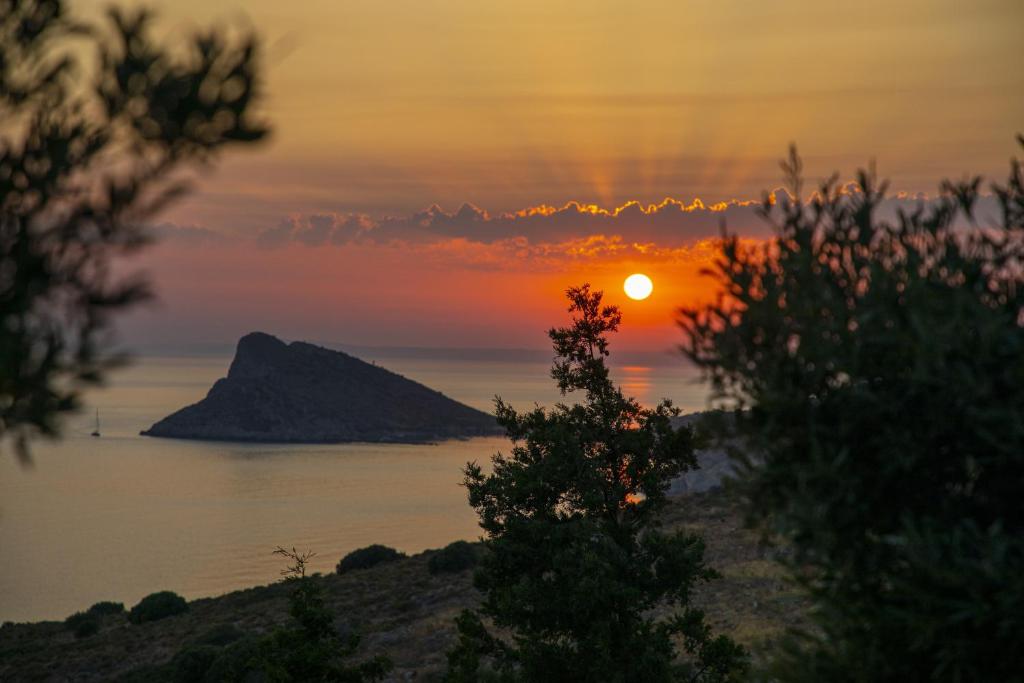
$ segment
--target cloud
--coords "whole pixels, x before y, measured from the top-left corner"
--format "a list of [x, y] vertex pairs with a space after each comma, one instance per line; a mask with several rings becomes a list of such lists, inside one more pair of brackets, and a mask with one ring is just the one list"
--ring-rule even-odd
[[311, 246], [318, 246], [326, 244], [345, 244], [359, 240], [364, 233], [374, 229], [376, 224], [370, 217], [363, 214], [350, 214], [317, 213], [305, 215], [295, 215], [285, 218], [275, 227], [259, 233], [256, 241], [262, 246], [273, 247], [295, 242]]
[[[406, 216], [375, 218], [363, 213], [323, 213], [293, 214], [255, 236], [256, 245], [273, 249], [292, 244], [316, 247], [353, 245], [416, 248], [428, 255], [460, 254], [481, 268], [510, 259], [530, 258], [538, 261], [554, 259], [594, 260], [630, 256], [664, 259], [684, 257], [688, 249], [718, 237], [724, 224], [730, 233], [753, 240], [771, 237], [772, 228], [759, 213], [763, 201], [737, 200], [707, 205], [698, 198], [687, 202], [668, 197], [658, 204], [643, 204], [633, 201], [612, 209], [573, 201], [560, 206], [540, 205], [513, 212], [492, 214], [467, 202], [452, 213], [436, 205]], [[164, 224], [157, 231], [167, 239], [188, 244], [202, 244], [229, 239], [217, 232], [193, 226], [181, 227]], [[934, 201], [926, 196], [897, 193], [884, 200], [877, 211], [880, 218], [893, 220], [899, 211], [912, 212]], [[996, 198], [987, 195], [980, 198], [976, 208], [978, 225], [992, 225], [999, 213]], [[769, 194], [771, 201], [791, 198], [783, 189]], [[852, 194], [860, 191], [850, 184], [842, 190]]]
[[485, 244], [492, 244], [513, 239], [523, 239], [532, 244], [556, 244], [597, 235], [618, 235], [628, 240], [663, 244], [680, 245], [717, 234], [723, 221], [746, 234], [767, 234], [767, 230], [754, 211], [760, 202], [736, 201], [707, 205], [697, 199], [687, 203], [669, 198], [658, 204], [644, 205], [633, 201], [612, 210], [572, 201], [560, 207], [544, 205], [495, 215], [468, 203], [451, 213], [436, 205], [408, 216], [374, 219], [364, 214], [316, 214], [292, 216], [258, 235], [258, 242], [268, 247], [293, 242], [314, 246], [324, 244], [372, 243], [383, 244], [394, 242], [426, 244], [459, 239]]

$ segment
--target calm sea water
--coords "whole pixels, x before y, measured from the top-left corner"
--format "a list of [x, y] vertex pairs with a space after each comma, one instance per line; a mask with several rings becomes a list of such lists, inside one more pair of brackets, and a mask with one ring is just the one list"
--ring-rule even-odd
[[[33, 468], [21, 468], [9, 452], [0, 453], [0, 621], [60, 619], [101, 599], [131, 604], [152, 591], [168, 589], [193, 599], [275, 581], [282, 562], [270, 553], [276, 545], [315, 550], [314, 570], [328, 572], [347, 551], [377, 542], [411, 553], [480, 535], [460, 484], [460, 468], [469, 460], [484, 461], [509, 444], [502, 438], [483, 438], [429, 445], [267, 445], [182, 441], [139, 437], [138, 432], [172, 411], [201, 399], [214, 381], [226, 374], [230, 356], [204, 357], [147, 357], [116, 373], [109, 387], [88, 395], [89, 409], [69, 422], [65, 440], [35, 445]], [[550, 359], [541, 354], [503, 354], [360, 350], [360, 355], [477, 408], [490, 410], [495, 392], [522, 408], [560, 400], [548, 374]], [[626, 391], [648, 405], [666, 396], [688, 411], [703, 408], [706, 390], [694, 382], [694, 371], [669, 354], [625, 357], [613, 372]], [[94, 406], [100, 409], [103, 437], [91, 439]]]

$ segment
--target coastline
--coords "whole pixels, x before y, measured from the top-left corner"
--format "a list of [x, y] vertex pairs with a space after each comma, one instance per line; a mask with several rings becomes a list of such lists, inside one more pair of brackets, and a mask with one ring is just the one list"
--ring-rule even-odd
[[[217, 626], [232, 624], [248, 634], [261, 634], [287, 619], [287, 586], [278, 582], [191, 601], [186, 614], [137, 625], [128, 623], [121, 614], [105, 616], [97, 634], [79, 640], [58, 620], [0, 626], [0, 680], [69, 680], [84, 681], [160, 681], [169, 678], [168, 663], [176, 652]], [[364, 636], [359, 652], [382, 652], [392, 658], [396, 667], [390, 680], [403, 680], [414, 672], [419, 680], [434, 680], [444, 669], [444, 652], [454, 639], [453, 619], [461, 610], [475, 605], [478, 597], [472, 586], [471, 571], [434, 575], [426, 568], [435, 549], [382, 565], [341, 575], [316, 575], [327, 591], [329, 604], [340, 628], [355, 630]], [[802, 620], [806, 602], [784, 580], [781, 567], [758, 541], [756, 534], [744, 528], [735, 501], [721, 489], [675, 497], [664, 521], [666, 527], [701, 531], [707, 541], [707, 561], [723, 575], [721, 579], [699, 586], [695, 604], [706, 611], [713, 626], [758, 651], [769, 646], [784, 629]]]

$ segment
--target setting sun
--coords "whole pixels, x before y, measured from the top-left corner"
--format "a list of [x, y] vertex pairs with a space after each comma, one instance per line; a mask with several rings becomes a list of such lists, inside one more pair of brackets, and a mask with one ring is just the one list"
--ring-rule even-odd
[[34, 680], [554, 680], [668, 683], [686, 674], [705, 683], [775, 676], [788, 680], [1023, 680], [1024, 608], [1024, 352], [1024, 268], [1019, 267], [1024, 226], [1024, 0], [621, 2], [614, 0], [305, 1], [282, 9], [280, 0], [0, 0], [0, 683]]
[[636, 273], [627, 277], [624, 283], [624, 292], [631, 298], [635, 300], [643, 300], [649, 297], [653, 290], [653, 284], [650, 278], [644, 274]]

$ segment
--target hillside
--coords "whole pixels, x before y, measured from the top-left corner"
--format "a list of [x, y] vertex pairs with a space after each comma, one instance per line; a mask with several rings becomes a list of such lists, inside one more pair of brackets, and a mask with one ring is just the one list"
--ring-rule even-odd
[[[0, 630], [0, 681], [144, 681], [151, 683], [171, 679], [167, 662], [182, 647], [204, 637], [210, 630], [230, 624], [251, 635], [263, 632], [286, 619], [288, 586], [278, 583], [191, 602], [188, 613], [141, 625], [130, 625], [123, 615], [105, 616], [100, 633], [78, 640], [61, 623], [5, 624]], [[437, 681], [445, 665], [444, 651], [454, 642], [453, 617], [478, 600], [469, 571], [453, 574], [431, 575], [426, 567], [434, 550], [374, 568], [316, 578], [324, 584], [339, 627], [365, 634], [359, 653], [386, 653], [395, 663], [392, 680]], [[769, 646], [785, 627], [799, 623], [806, 608], [804, 600], [783, 578], [781, 567], [773, 560], [771, 551], [758, 545], [757, 536], [742, 527], [735, 503], [720, 490], [674, 498], [664, 520], [668, 528], [685, 527], [701, 532], [707, 541], [707, 559], [724, 577], [699, 587], [695, 604], [706, 610], [713, 626], [756, 650]]]
[[287, 344], [269, 334], [254, 332], [241, 338], [227, 376], [217, 381], [203, 400], [186, 407], [155, 423], [141, 434], [157, 437], [235, 441], [328, 443], [360, 441], [395, 442], [422, 442], [502, 433], [492, 416], [453, 400], [436, 391], [387, 370], [344, 353], [301, 342]]

